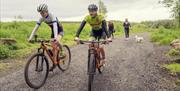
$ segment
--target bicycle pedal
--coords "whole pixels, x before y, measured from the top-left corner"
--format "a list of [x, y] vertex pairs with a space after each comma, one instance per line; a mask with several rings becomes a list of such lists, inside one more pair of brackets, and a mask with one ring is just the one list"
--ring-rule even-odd
[[56, 67], [54, 64], [49, 70], [49, 71], [53, 71]]

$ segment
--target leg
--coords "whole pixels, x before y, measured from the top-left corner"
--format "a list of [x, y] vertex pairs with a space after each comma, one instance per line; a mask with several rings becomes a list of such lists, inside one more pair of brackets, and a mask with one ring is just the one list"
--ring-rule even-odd
[[125, 34], [125, 38], [127, 38], [127, 31], [128, 30], [124, 29]]
[[99, 50], [101, 58], [100, 65], [98, 66], [102, 66], [105, 62], [105, 55], [104, 46], [102, 46], [104, 45], [100, 46]]
[[127, 29], [127, 36], [129, 39], [129, 29]]
[[56, 66], [57, 62], [56, 60], [57, 56], [56, 57], [57, 53], [55, 47], [56, 46], [55, 43], [51, 43], [51, 44], [53, 47], [52, 51], [53, 55], [53, 63], [52, 67], [50, 67], [49, 71], [53, 71]]
[[114, 32], [112, 32], [112, 37], [114, 40]]
[[[62, 36], [60, 35], [58, 35], [58, 38], [56, 43], [51, 43], [52, 47], [53, 45], [53, 51], [52, 49], [53, 53], [53, 65], [50, 69], [50, 71], [53, 71], [56, 66], [58, 64], [58, 60], [57, 56], [58, 58], [58, 53], [61, 48], [62, 50], [62, 47], [60, 41], [62, 38]], [[57, 44], [58, 42], [60, 45], [60, 49]]]

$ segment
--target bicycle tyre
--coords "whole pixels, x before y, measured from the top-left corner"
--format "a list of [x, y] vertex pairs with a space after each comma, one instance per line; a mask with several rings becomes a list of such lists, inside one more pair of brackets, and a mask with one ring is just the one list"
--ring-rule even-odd
[[[58, 67], [60, 70], [64, 71], [68, 70], [71, 62], [71, 53], [70, 48], [66, 45], [61, 46], [63, 47], [64, 50], [65, 48], [64, 52], [66, 49], [66, 53], [65, 53], [67, 57], [68, 54], [68, 56], [67, 60], [65, 60], [66, 57], [64, 59], [60, 59], [61, 62], [59, 62]], [[67, 61], [67, 64], [64, 68], [63, 66], [64, 66], [62, 62], [62, 60], [64, 60]], [[59, 54], [58, 57], [59, 59]]]
[[[46, 55], [45, 57], [43, 53], [37, 53], [32, 56], [30, 58], [27, 62], [25, 67], [24, 74], [25, 80], [28, 86], [35, 89], [38, 89], [44, 85], [47, 79], [49, 71], [49, 66], [48, 61], [46, 57]], [[33, 60], [33, 59], [37, 57], [42, 57], [44, 59], [46, 66], [45, 78], [43, 80], [40, 84], [36, 85], [31, 82], [29, 78], [29, 75], [27, 75], [31, 73], [28, 73], [28, 70], [30, 66], [30, 64]]]
[[88, 73], [89, 77], [88, 78], [88, 91], [92, 91], [93, 89], [93, 84], [94, 76], [96, 68], [95, 62], [96, 60], [95, 59], [95, 55], [94, 54], [90, 54], [89, 62], [88, 65], [89, 65], [88, 68], [89, 72]]

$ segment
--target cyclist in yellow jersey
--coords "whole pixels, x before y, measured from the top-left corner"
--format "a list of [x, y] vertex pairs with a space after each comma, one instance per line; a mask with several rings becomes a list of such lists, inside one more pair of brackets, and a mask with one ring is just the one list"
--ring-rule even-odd
[[[104, 16], [97, 13], [98, 9], [98, 7], [94, 4], [92, 4], [88, 6], [89, 13], [82, 22], [76, 34], [75, 40], [78, 40], [76, 41], [80, 40], [79, 37], [80, 34], [87, 22], [88, 23], [89, 23], [92, 28], [92, 30], [90, 36], [94, 38], [95, 40], [100, 39], [101, 39], [106, 35], [108, 39], [108, 41], [112, 41], [112, 40], [109, 35], [107, 30], [106, 19], [105, 21]], [[102, 45], [100, 46], [102, 58], [100, 65], [103, 65], [105, 62], [105, 55], [104, 48]]]

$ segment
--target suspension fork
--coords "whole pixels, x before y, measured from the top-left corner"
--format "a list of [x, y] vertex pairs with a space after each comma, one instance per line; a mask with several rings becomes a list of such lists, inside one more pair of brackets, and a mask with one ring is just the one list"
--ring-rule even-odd
[[[94, 74], [96, 72], [96, 53], [95, 52], [97, 51], [95, 49], [91, 47], [91, 48], [89, 48], [89, 50], [88, 50], [88, 66], [87, 67], [88, 74]], [[94, 66], [95, 67], [92, 72], [90, 72], [89, 64], [90, 65], [90, 56], [93, 54], [95, 58], [95, 60], [93, 60], [94, 61], [93, 64], [91, 64], [92, 65], [94, 64], [95, 66]], [[95, 64], [94, 63], [95, 63]]]
[[[42, 71], [43, 69], [44, 58], [43, 57], [40, 59], [38, 55], [36, 60], [36, 68], [35, 71]], [[40, 51], [42, 48], [38, 48], [38, 53], [40, 53]], [[39, 62], [39, 59], [42, 60], [41, 63]], [[43, 50], [43, 54], [44, 54], [44, 50]], [[39, 68], [40, 65], [40, 68]], [[39, 65], [39, 64], [41, 64]]]

